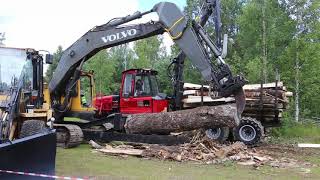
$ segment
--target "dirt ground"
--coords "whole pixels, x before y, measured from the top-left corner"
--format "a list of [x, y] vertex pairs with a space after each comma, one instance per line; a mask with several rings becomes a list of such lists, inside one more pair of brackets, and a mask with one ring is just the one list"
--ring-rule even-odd
[[259, 146], [254, 148], [261, 150], [262, 150], [267, 154], [271, 155], [275, 157], [282, 157], [284, 156], [292, 158], [299, 158], [299, 156], [303, 157], [307, 157], [310, 156], [310, 157], [314, 156], [318, 156], [320, 161], [320, 149], [314, 148], [300, 148], [296, 145], [290, 144], [292, 145], [284, 144], [272, 144], [264, 143]]
[[320, 149], [299, 148], [295, 145], [275, 144], [270, 144], [264, 143], [257, 147], [247, 149], [250, 151], [257, 151], [269, 156], [276, 160], [271, 163], [255, 165], [240, 165], [235, 161], [228, 160], [217, 164], [206, 164], [193, 161], [179, 162], [172, 160], [160, 160], [156, 158], [141, 158], [129, 156], [117, 156], [104, 154], [99, 152], [93, 151], [89, 145], [81, 145], [80, 147], [72, 149], [62, 149], [58, 148], [57, 153], [57, 174], [62, 175], [68, 175], [84, 177], [89, 177], [93, 179], [211, 179], [215, 177], [221, 179], [303, 179], [307, 178], [314, 179], [320, 179]]

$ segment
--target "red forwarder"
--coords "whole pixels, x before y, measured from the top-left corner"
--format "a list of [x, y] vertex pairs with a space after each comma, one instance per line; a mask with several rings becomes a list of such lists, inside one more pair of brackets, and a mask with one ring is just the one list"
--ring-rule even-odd
[[105, 117], [110, 114], [117, 112], [124, 114], [151, 113], [155, 113], [160, 112], [167, 111], [168, 105], [168, 101], [165, 94], [159, 93], [158, 84], [156, 76], [158, 71], [147, 69], [129, 69], [129, 70], [122, 72], [122, 81], [119, 95], [97, 96], [94, 101], [94, 105], [98, 112], [98, 114]]

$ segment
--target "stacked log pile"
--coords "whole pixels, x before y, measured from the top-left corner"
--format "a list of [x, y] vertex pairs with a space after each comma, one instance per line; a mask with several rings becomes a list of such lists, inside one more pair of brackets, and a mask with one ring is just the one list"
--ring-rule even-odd
[[243, 113], [243, 116], [247, 116], [256, 118], [260, 118], [266, 121], [272, 121], [278, 118], [281, 118], [283, 112], [287, 107], [289, 101], [288, 97], [292, 96], [292, 92], [288, 92], [285, 86], [283, 86], [283, 82], [279, 82], [276, 87], [276, 83], [272, 83], [264, 84], [262, 90], [260, 84], [256, 84], [248, 85], [244, 86], [245, 93], [246, 97], [246, 107]]
[[[266, 121], [272, 121], [282, 117], [282, 113], [287, 107], [288, 101], [288, 97], [292, 96], [292, 92], [288, 92], [286, 88], [283, 84], [283, 82], [271, 83], [263, 84], [262, 89], [261, 88], [261, 84], [249, 84], [244, 86], [243, 88], [245, 92], [246, 100], [246, 106], [242, 116], [247, 116], [255, 118]], [[190, 108], [197, 107], [201, 105], [201, 98], [203, 98], [203, 104], [208, 106], [212, 106], [230, 103], [234, 102], [234, 97], [223, 98], [219, 97], [216, 92], [209, 92], [209, 86], [202, 86], [197, 84], [185, 83], [184, 86], [184, 93], [183, 106], [186, 108]], [[209, 95], [211, 93], [215, 98], [212, 99]], [[203, 95], [203, 97], [200, 96]]]

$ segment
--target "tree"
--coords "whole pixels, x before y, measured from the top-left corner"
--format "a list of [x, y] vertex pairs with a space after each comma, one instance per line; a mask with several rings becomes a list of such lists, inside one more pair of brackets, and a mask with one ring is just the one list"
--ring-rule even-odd
[[131, 62], [130, 67], [133, 68], [148, 68], [153, 69], [158, 71], [158, 79], [159, 87], [160, 91], [169, 94], [173, 93], [172, 92], [172, 88], [171, 81], [168, 76], [167, 71], [167, 66], [168, 66], [170, 62], [170, 58], [167, 54], [167, 52], [164, 46], [163, 45], [163, 38], [159, 36], [156, 36], [141, 40], [140, 40], [134, 43], [134, 45], [133, 49], [136, 56]]
[[[238, 18], [239, 28], [239, 32], [237, 35], [236, 40], [239, 48], [236, 50], [243, 61], [242, 63], [246, 64], [250, 62], [260, 60], [261, 62], [260, 71], [262, 72], [262, 76], [256, 76], [256, 78], [252, 79], [251, 83], [260, 83], [261, 78], [265, 81], [274, 80], [274, 70], [277, 65], [278, 59], [290, 42], [294, 34], [294, 22], [290, 18], [283, 5], [279, 4], [277, 0], [272, 0], [268, 1], [262, 0], [251, 0], [246, 3], [243, 8], [242, 13]], [[250, 76], [250, 72], [246, 68], [245, 74]]]
[[[121, 75], [122, 71], [130, 68], [130, 65], [133, 60], [133, 52], [126, 43], [125, 45], [120, 45], [106, 50], [102, 50], [87, 61], [84, 66], [84, 70], [88, 71], [93, 70], [94, 72], [96, 88], [96, 93], [108, 95], [109, 94], [116, 94], [119, 92], [121, 83]], [[83, 82], [88, 83], [89, 82]]]
[[134, 44], [134, 51], [137, 57], [133, 62], [132, 60], [132, 67], [135, 68], [149, 68], [153, 69], [158, 61], [162, 59], [162, 57], [166, 57], [166, 52], [164, 48], [165, 47], [161, 47], [162, 41], [162, 37], [158, 36], [154, 36], [149, 38], [137, 41]]
[[128, 44], [124, 44], [124, 45], [117, 46], [109, 49], [108, 54], [108, 60], [111, 61], [115, 68], [115, 70], [112, 75], [113, 83], [112, 83], [108, 86], [111, 86], [114, 91], [111, 93], [117, 92], [120, 90], [121, 82], [121, 78], [122, 72], [131, 68], [131, 65], [134, 59], [134, 51], [130, 48]]
[[107, 50], [102, 50], [92, 57], [85, 63], [84, 68], [85, 71], [92, 70], [94, 71], [95, 80], [96, 88], [96, 93], [101, 94], [109, 94], [113, 92], [115, 90], [113, 86], [110, 86], [113, 84], [113, 80], [112, 76], [115, 71], [115, 66], [113, 61], [109, 58]]
[[53, 63], [49, 65], [47, 70], [45, 74], [45, 81], [49, 83], [52, 78], [54, 72], [61, 58], [63, 51], [62, 46], [59, 45], [57, 49], [53, 54]]
[[298, 1], [284, 1], [282, 2], [293, 21], [295, 22], [294, 35], [293, 39], [281, 59], [281, 67], [284, 72], [284, 78], [288, 79], [289, 84], [288, 85], [290, 89], [294, 90], [295, 94], [295, 100], [294, 104], [295, 112], [294, 117], [295, 121], [299, 121], [301, 116], [308, 117], [317, 116], [319, 113], [318, 107], [320, 95], [319, 94], [319, 81], [317, 77], [319, 77], [320, 73], [317, 67], [319, 64], [320, 55], [319, 51], [320, 45], [319, 39], [320, 35], [319, 31], [320, 7], [319, 3], [309, 0], [300, 0]]

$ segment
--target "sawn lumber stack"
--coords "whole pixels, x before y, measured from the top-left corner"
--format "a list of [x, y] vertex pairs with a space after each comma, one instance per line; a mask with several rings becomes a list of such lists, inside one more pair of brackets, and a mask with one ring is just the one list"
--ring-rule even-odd
[[[244, 86], [243, 88], [245, 92], [246, 100], [246, 106], [242, 116], [247, 116], [259, 119], [265, 121], [272, 121], [276, 119], [281, 118], [283, 110], [287, 108], [288, 101], [288, 97], [292, 96], [292, 92], [288, 92], [285, 86], [283, 86], [283, 82], [274, 83], [274, 82], [272, 83], [263, 84], [261, 90], [261, 84], [249, 84]], [[201, 88], [202, 86], [197, 84], [185, 83], [184, 86], [184, 93], [183, 106], [186, 108], [198, 107], [201, 103], [201, 98], [203, 98], [203, 104], [205, 105], [212, 106], [230, 103], [234, 102], [234, 97], [222, 98], [215, 94], [215, 92], [210, 92], [209, 88], [209, 86], [203, 86], [202, 91]], [[216, 98], [212, 99], [209, 94], [211, 93], [212, 96], [216, 96]], [[203, 95], [203, 97], [200, 96]]]

